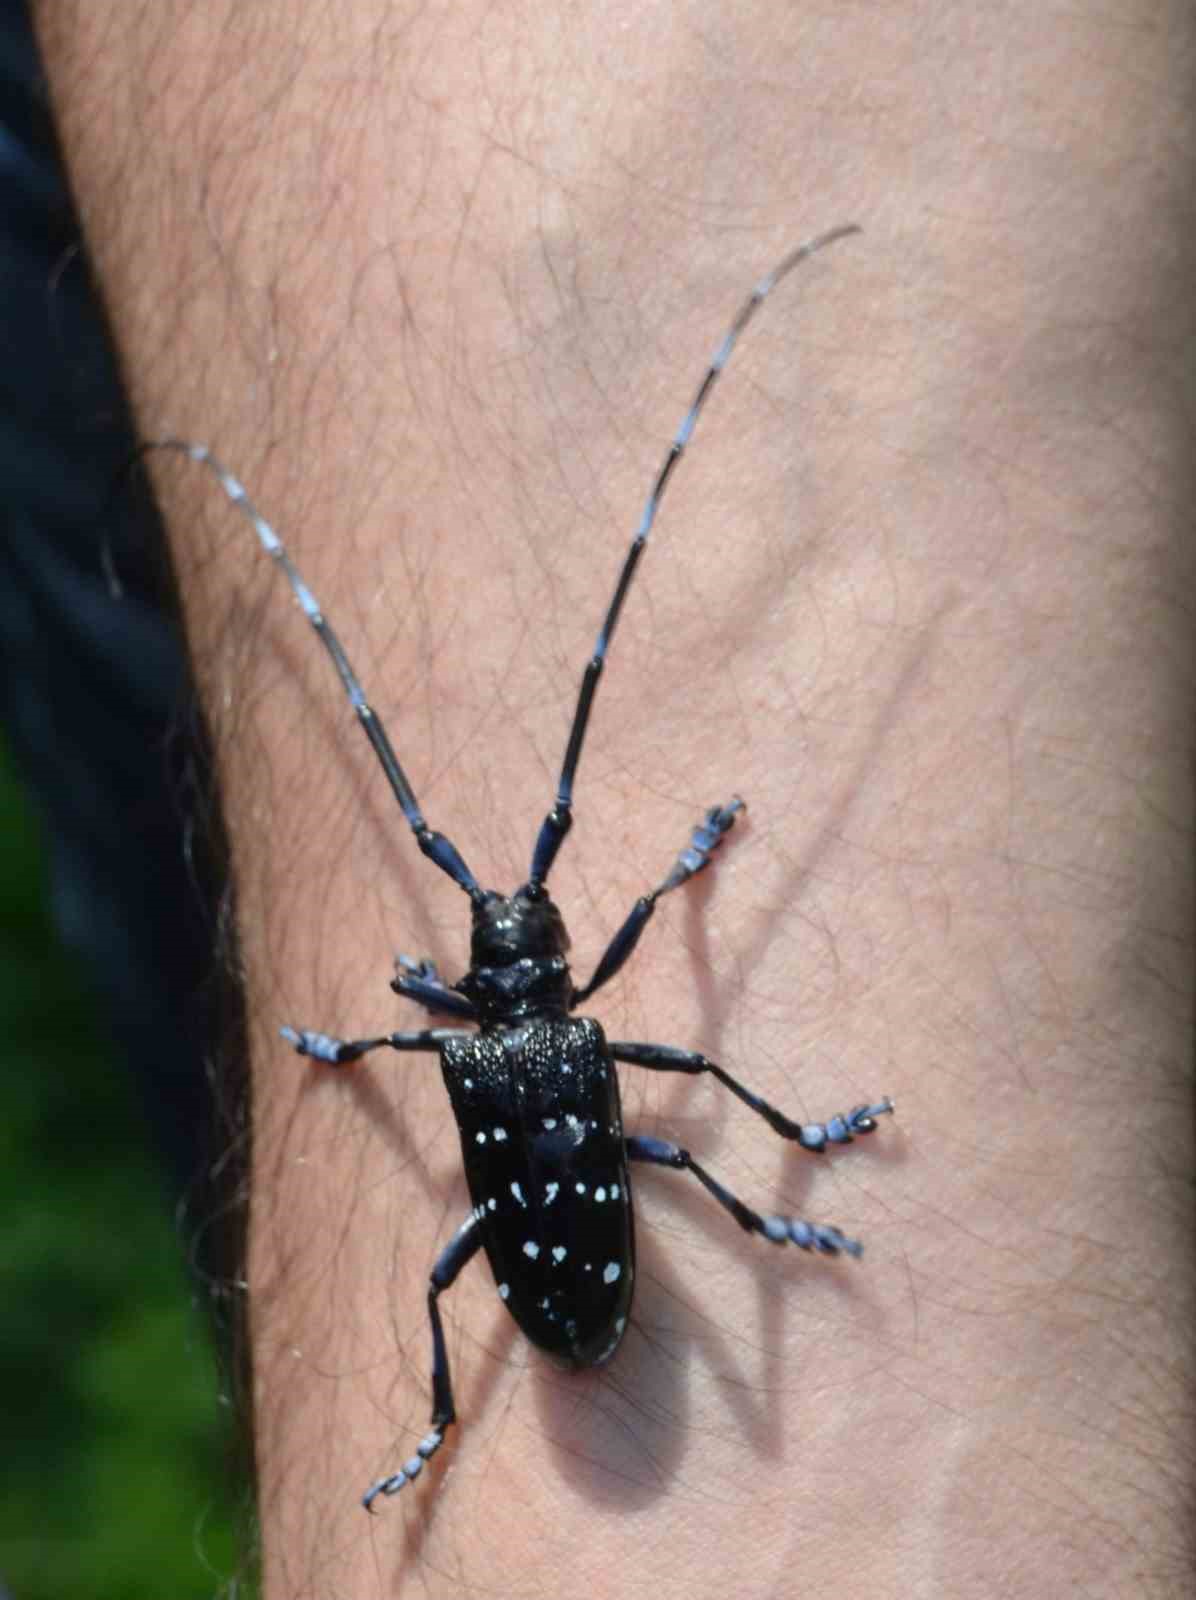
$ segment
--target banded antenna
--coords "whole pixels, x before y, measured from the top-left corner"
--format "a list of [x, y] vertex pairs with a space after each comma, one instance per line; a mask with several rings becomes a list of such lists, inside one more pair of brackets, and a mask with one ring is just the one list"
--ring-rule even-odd
[[668, 484], [690, 441], [699, 418], [742, 333], [773, 289], [800, 263], [828, 245], [862, 230], [857, 225], [844, 223], [794, 248], [748, 295], [723, 338], [668, 449], [648, 495], [638, 527], [627, 552], [592, 655], [584, 671], [552, 810], [544, 818], [535, 846], [526, 892], [534, 896], [542, 890], [561, 844], [571, 827], [574, 783], [599, 679], [628, 593]]

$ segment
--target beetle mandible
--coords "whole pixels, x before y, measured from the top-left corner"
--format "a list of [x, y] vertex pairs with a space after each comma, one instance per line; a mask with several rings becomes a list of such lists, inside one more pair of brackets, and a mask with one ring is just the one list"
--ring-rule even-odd
[[573, 789], [593, 702], [613, 634], [668, 483], [738, 339], [772, 289], [804, 259], [859, 228], [847, 223], [794, 248], [751, 292], [723, 337], [654, 480], [583, 677], [553, 806], [539, 829], [527, 881], [510, 896], [483, 889], [450, 839], [430, 828], [385, 729], [370, 704], [343, 648], [278, 536], [259, 513], [243, 486], [205, 446], [176, 438], [154, 440], [142, 448], [177, 450], [213, 471], [228, 496], [248, 516], [322, 643], [421, 850], [470, 897], [472, 920], [470, 968], [457, 984], [444, 983], [433, 963], [400, 955], [391, 988], [410, 1001], [473, 1026], [435, 1027], [352, 1040], [287, 1026], [280, 1031], [300, 1054], [333, 1066], [347, 1066], [375, 1049], [438, 1053], [461, 1139], [472, 1210], [433, 1266], [427, 1298], [433, 1345], [430, 1429], [402, 1468], [372, 1484], [362, 1499], [367, 1510], [418, 1476], [456, 1418], [449, 1363], [438, 1299], [481, 1248], [487, 1254], [500, 1297], [532, 1343], [578, 1368], [608, 1361], [620, 1343], [631, 1308], [636, 1263], [628, 1163], [643, 1162], [689, 1171], [746, 1232], [826, 1253], [859, 1255], [862, 1248], [835, 1228], [751, 1210], [682, 1148], [661, 1139], [624, 1134], [615, 1062], [715, 1078], [784, 1137], [815, 1153], [875, 1130], [877, 1117], [894, 1109], [887, 1097], [817, 1123], [794, 1122], [700, 1053], [660, 1044], [608, 1041], [596, 1020], [570, 1015], [618, 973], [633, 953], [660, 899], [704, 870], [744, 806], [740, 797], [708, 809], [662, 882], [637, 900], [584, 986], [574, 986], [568, 964], [569, 935], [545, 884], [572, 821]]

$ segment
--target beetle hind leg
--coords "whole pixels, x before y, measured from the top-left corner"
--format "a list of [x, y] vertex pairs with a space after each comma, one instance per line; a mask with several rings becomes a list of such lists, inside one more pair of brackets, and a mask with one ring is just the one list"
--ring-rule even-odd
[[862, 1245], [833, 1227], [778, 1215], [763, 1215], [750, 1208], [702, 1167], [688, 1151], [674, 1144], [648, 1136], [629, 1136], [625, 1142], [627, 1159], [691, 1172], [724, 1209], [749, 1233], [756, 1233], [777, 1244], [792, 1243], [803, 1249], [830, 1255], [846, 1254], [855, 1257], [862, 1255]]
[[424, 1465], [442, 1446], [447, 1428], [456, 1421], [448, 1354], [438, 1303], [439, 1294], [450, 1287], [481, 1246], [482, 1237], [476, 1216], [471, 1214], [433, 1265], [428, 1293], [428, 1311], [433, 1341], [432, 1385], [433, 1407], [429, 1430], [418, 1446], [416, 1453], [396, 1472], [376, 1481], [361, 1499], [364, 1509], [372, 1512], [375, 1499], [395, 1495], [422, 1471]]

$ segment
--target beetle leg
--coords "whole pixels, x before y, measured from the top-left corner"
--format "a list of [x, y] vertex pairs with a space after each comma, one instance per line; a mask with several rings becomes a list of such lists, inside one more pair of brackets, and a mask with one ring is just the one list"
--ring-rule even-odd
[[382, 1036], [347, 1041], [312, 1030], [299, 1030], [286, 1026], [280, 1029], [281, 1036], [294, 1046], [297, 1053], [334, 1066], [348, 1065], [373, 1050], [385, 1047], [400, 1051], [419, 1051], [436, 1052], [448, 1038], [472, 1038], [474, 1034], [462, 1029], [435, 1028], [408, 1032], [397, 1032]]
[[760, 1116], [780, 1135], [818, 1154], [830, 1144], [849, 1144], [855, 1137], [875, 1131], [877, 1117], [894, 1112], [893, 1101], [888, 1096], [876, 1103], [861, 1104], [849, 1112], [836, 1114], [823, 1123], [799, 1123], [790, 1119], [702, 1054], [664, 1045], [623, 1041], [610, 1043], [609, 1047], [614, 1060], [659, 1071], [677, 1071], [693, 1075], [709, 1073]]
[[396, 975], [390, 986], [397, 993], [431, 1011], [453, 1015], [477, 1021], [477, 1013], [472, 1003], [457, 990], [443, 982], [434, 963], [429, 960], [418, 961], [401, 953], [396, 960]]
[[857, 1257], [862, 1254], [862, 1246], [832, 1227], [777, 1215], [762, 1215], [751, 1209], [696, 1162], [688, 1151], [674, 1144], [647, 1136], [629, 1136], [624, 1143], [628, 1161], [639, 1161], [691, 1172], [707, 1190], [734, 1218], [745, 1231], [759, 1234], [777, 1244], [791, 1242], [804, 1249], [831, 1255], [844, 1253]]
[[433, 1408], [429, 1431], [420, 1442], [415, 1455], [405, 1462], [400, 1470], [375, 1482], [363, 1496], [362, 1505], [371, 1512], [377, 1496], [392, 1496], [422, 1471], [424, 1464], [442, 1445], [446, 1429], [456, 1420], [447, 1348], [438, 1305], [438, 1295], [452, 1285], [461, 1271], [478, 1251], [482, 1243], [482, 1234], [476, 1217], [472, 1212], [433, 1265], [428, 1294], [428, 1310], [433, 1342], [432, 1384]]
[[611, 940], [588, 983], [573, 991], [569, 1009], [575, 1008], [616, 975], [632, 954], [661, 897], [685, 883], [709, 866], [713, 854], [746, 804], [736, 795], [727, 805], [710, 807], [692, 831], [690, 843], [679, 853], [672, 869], [652, 892], [638, 899], [622, 925]]

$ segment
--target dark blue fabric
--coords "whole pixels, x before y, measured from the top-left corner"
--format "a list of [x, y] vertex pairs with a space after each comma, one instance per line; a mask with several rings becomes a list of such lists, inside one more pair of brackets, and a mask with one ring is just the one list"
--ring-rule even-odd
[[134, 445], [133, 430], [61, 166], [26, 8], [20, 0], [0, 0], [0, 721], [45, 820], [50, 845], [54, 912], [69, 947], [93, 973], [115, 1041], [142, 1083], [145, 1101], [180, 1193], [203, 1188], [229, 1130], [214, 1129], [208, 1071], [225, 1029], [236, 1024], [215, 925], [222, 873], [221, 835], [160, 523], [142, 481], [120, 477]]

